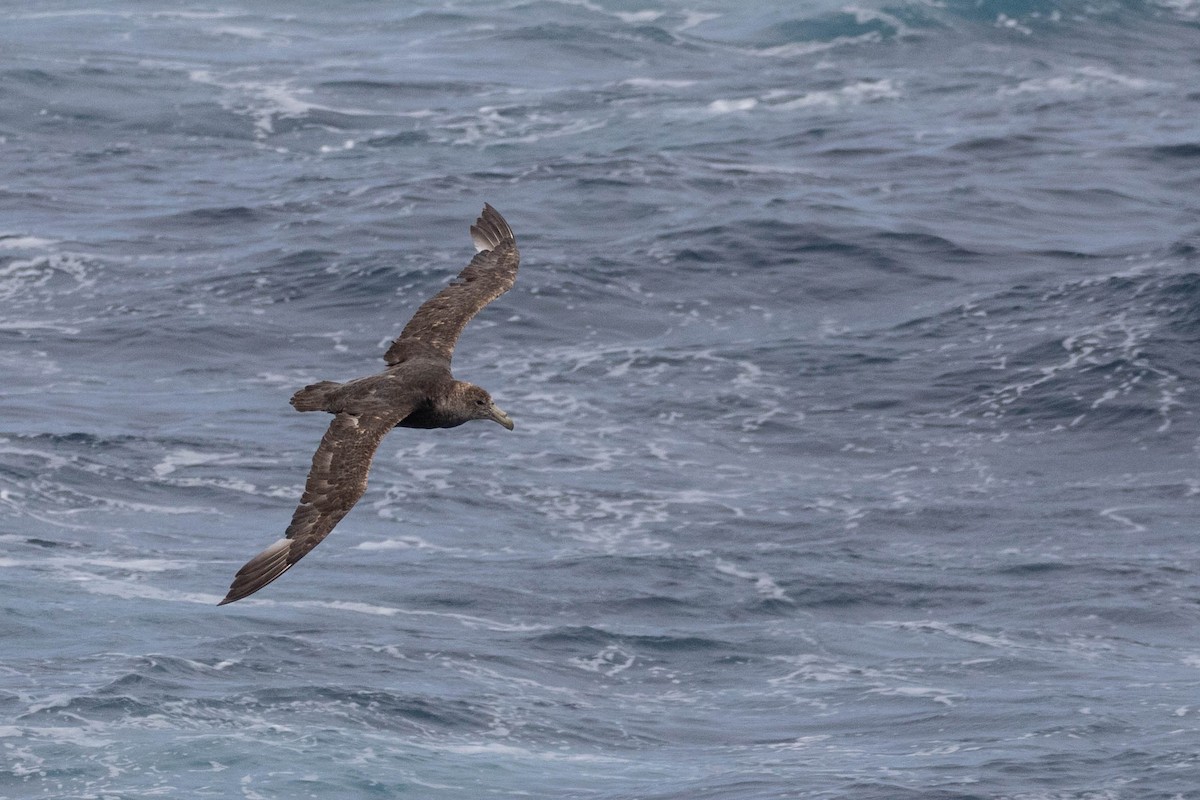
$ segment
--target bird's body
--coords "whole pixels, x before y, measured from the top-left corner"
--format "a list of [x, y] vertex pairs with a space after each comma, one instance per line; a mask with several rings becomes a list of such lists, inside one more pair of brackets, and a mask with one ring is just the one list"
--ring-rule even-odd
[[474, 419], [490, 419], [512, 430], [512, 420], [494, 404], [489, 394], [480, 387], [454, 379], [449, 366], [455, 344], [465, 325], [479, 310], [512, 287], [520, 260], [515, 239], [505, 220], [488, 204], [470, 231], [478, 253], [453, 283], [422, 305], [384, 356], [388, 367], [380, 373], [344, 382], [324, 381], [304, 387], [290, 399], [297, 411], [325, 411], [335, 415], [315, 454], [303, 495], [284, 536], [240, 568], [222, 605], [253, 594], [280, 576], [326, 537], [365, 492], [370, 464], [381, 439], [394, 427], [425, 428], [452, 428]]

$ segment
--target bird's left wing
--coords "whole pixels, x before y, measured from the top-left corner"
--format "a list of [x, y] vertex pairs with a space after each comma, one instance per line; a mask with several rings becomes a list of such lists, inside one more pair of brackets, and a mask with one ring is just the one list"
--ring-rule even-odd
[[490, 205], [485, 204], [483, 212], [469, 230], [478, 252], [452, 283], [420, 306], [397, 339], [392, 344], [383, 359], [390, 365], [403, 361], [407, 341], [418, 341], [431, 348], [448, 361], [465, 326], [481, 309], [514, 286], [520, 259], [513, 232], [502, 216]]
[[413, 410], [411, 405], [401, 408], [395, 407], [376, 413], [351, 414], [343, 411], [335, 416], [316, 451], [303, 495], [284, 536], [244, 565], [238, 572], [221, 605], [241, 599], [261, 589], [284, 573], [325, 538], [364, 494], [373, 456], [383, 436]]

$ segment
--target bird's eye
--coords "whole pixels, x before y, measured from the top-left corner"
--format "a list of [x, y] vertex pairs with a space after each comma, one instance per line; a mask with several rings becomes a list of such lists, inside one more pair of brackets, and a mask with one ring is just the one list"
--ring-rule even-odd
[[482, 406], [486, 405], [486, 401], [485, 400], [481, 398], [477, 398], [476, 403], [477, 405]]

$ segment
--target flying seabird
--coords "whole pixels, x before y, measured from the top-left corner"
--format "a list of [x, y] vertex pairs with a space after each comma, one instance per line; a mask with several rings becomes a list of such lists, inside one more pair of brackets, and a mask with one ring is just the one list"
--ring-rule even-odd
[[454, 378], [449, 367], [456, 342], [468, 322], [485, 306], [514, 286], [520, 255], [508, 223], [488, 203], [470, 231], [477, 253], [452, 283], [421, 305], [383, 357], [387, 366], [381, 373], [344, 382], [322, 381], [297, 391], [289, 402], [298, 411], [325, 411], [335, 415], [315, 453], [303, 494], [284, 536], [246, 563], [237, 573], [221, 605], [247, 597], [278, 578], [322, 541], [365, 493], [371, 461], [383, 437], [394, 427], [452, 428], [474, 419], [492, 420], [512, 431], [513, 420], [497, 407], [486, 390]]

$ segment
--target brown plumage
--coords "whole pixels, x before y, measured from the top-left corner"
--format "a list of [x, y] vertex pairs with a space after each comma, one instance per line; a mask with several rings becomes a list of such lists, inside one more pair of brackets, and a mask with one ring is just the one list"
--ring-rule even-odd
[[514, 424], [482, 388], [454, 379], [449, 369], [454, 347], [464, 327], [481, 309], [513, 286], [520, 260], [513, 233], [501, 215], [488, 204], [470, 231], [478, 252], [457, 279], [420, 307], [384, 356], [387, 367], [383, 372], [343, 383], [324, 381], [297, 391], [290, 403], [299, 411], [323, 410], [335, 415], [314, 456], [303, 495], [284, 536], [245, 564], [237, 573], [222, 605], [244, 598], [275, 580], [321, 542], [364, 494], [371, 462], [380, 441], [393, 427], [448, 428], [476, 419], [491, 419], [511, 430]]

